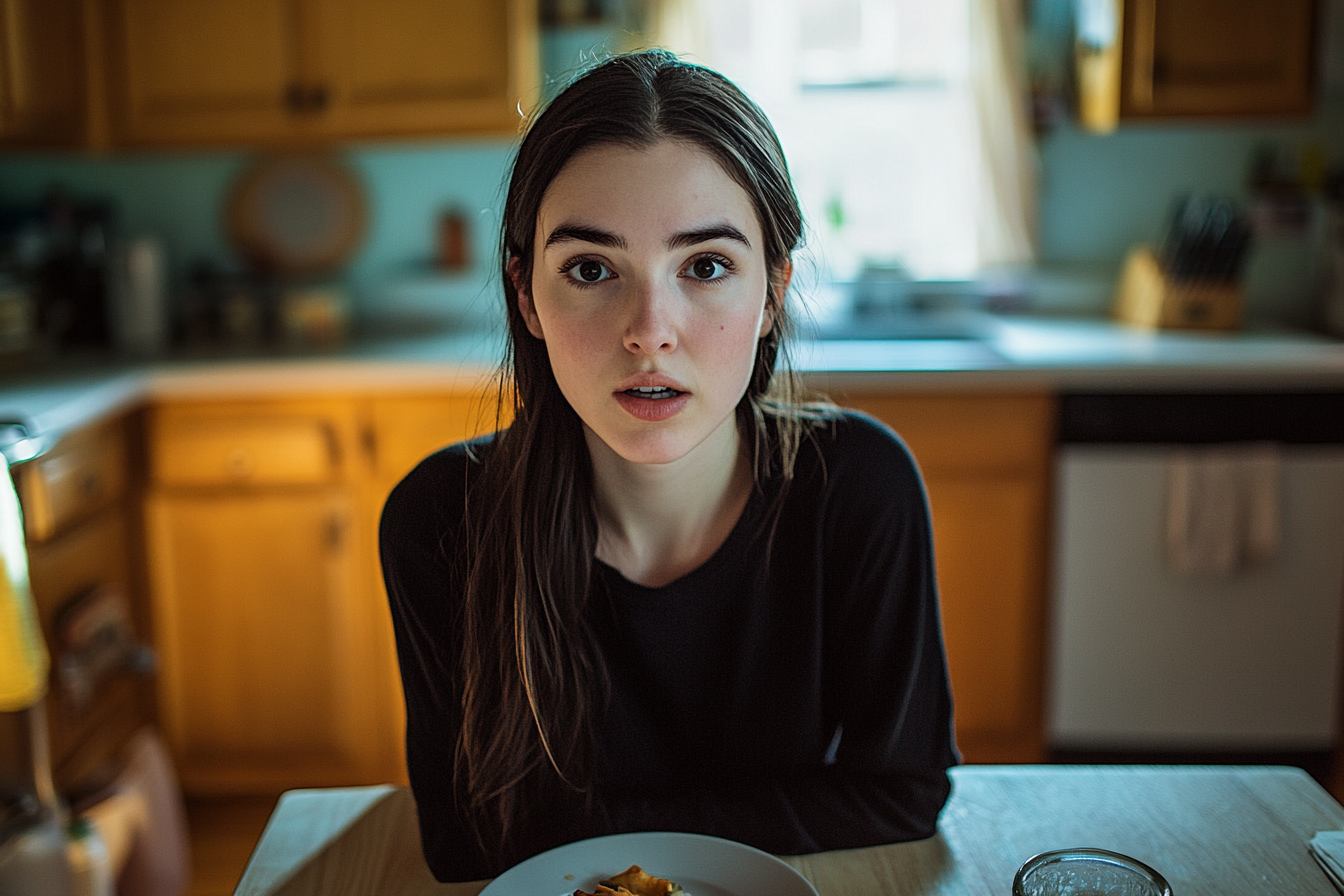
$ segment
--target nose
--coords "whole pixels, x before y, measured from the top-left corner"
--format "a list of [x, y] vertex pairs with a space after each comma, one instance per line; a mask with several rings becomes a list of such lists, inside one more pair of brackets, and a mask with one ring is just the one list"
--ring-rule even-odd
[[644, 281], [631, 288], [629, 316], [623, 339], [626, 349], [632, 353], [649, 355], [669, 352], [675, 349], [677, 344], [677, 331], [674, 308], [675, 291], [656, 282]]

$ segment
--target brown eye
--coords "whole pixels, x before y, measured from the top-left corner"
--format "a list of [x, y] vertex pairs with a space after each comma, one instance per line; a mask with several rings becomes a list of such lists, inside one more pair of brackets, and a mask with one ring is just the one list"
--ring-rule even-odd
[[600, 261], [592, 259], [585, 259], [569, 265], [562, 270], [574, 280], [583, 284], [595, 284], [611, 278], [615, 275]]
[[713, 280], [723, 276], [726, 272], [727, 266], [724, 261], [708, 256], [703, 256], [693, 261], [688, 271], [692, 278], [700, 280]]

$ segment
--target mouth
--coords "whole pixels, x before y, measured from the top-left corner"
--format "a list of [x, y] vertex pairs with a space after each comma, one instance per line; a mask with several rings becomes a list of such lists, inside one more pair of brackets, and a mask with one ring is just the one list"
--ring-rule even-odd
[[684, 394], [684, 392], [665, 386], [642, 386], [624, 390], [622, 394], [630, 396], [634, 398], [655, 401], [671, 399]]
[[[669, 384], [670, 377], [646, 377], [644, 384], [635, 379], [635, 384], [614, 393], [617, 402], [625, 411], [637, 419], [652, 423], [670, 419], [683, 411], [691, 400], [691, 393]], [[649, 379], [656, 380], [650, 384]]]

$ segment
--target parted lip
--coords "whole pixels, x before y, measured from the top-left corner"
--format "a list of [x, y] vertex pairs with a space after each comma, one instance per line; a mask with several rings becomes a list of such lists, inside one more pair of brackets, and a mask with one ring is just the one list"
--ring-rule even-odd
[[657, 372], [634, 374], [620, 381], [616, 392], [625, 392], [632, 389], [656, 387], [663, 387], [680, 392], [688, 392], [686, 388], [676, 380], [668, 375]]

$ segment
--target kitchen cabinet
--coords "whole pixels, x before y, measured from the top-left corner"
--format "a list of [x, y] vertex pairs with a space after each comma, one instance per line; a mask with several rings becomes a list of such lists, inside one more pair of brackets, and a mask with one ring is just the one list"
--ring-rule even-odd
[[336, 397], [231, 401], [165, 401], [149, 409], [149, 487], [146, 511], [147, 545], [162, 660], [159, 697], [165, 729], [185, 790], [197, 793], [272, 792], [292, 787], [381, 782], [395, 765], [396, 740], [389, 735], [385, 694], [376, 677], [378, 609], [360, 587], [359, 569], [370, 562], [358, 509], [360, 489], [356, 407], [351, 399]]
[[[495, 394], [490, 388], [474, 386], [382, 395], [368, 399], [362, 437], [370, 463], [372, 488], [367, 492], [366, 518], [370, 520], [368, 548], [375, 561], [365, 569], [364, 584], [376, 603], [386, 609], [387, 599], [377, 555], [377, 524], [384, 504], [393, 487], [422, 459], [439, 448], [493, 431], [509, 422], [497, 418]], [[405, 724], [404, 705], [390, 614], [385, 611], [379, 615], [377, 637], [385, 700], [391, 711], [390, 724], [397, 738], [395, 781], [407, 784], [402, 737]]]
[[931, 507], [943, 626], [953, 691], [957, 742], [967, 762], [1043, 762], [1042, 698], [1049, 491], [1054, 412], [1054, 397], [1041, 393], [936, 393], [835, 394], [838, 403], [868, 412], [893, 428], [910, 446], [924, 477]]
[[[148, 412], [149, 475], [146, 535], [162, 661], [160, 700], [164, 725], [188, 793], [257, 793], [296, 787], [405, 781], [403, 745], [404, 712], [393, 637], [377, 556], [377, 524], [386, 495], [419, 460], [437, 448], [497, 428], [494, 394], [488, 384], [473, 382], [417, 390], [260, 399], [162, 398]], [[885, 421], [906, 439], [924, 472], [932, 508], [945, 633], [955, 699], [958, 741], [969, 762], [1042, 760], [1042, 671], [1048, 492], [1054, 406], [1052, 395], [1034, 393], [870, 392], [836, 397]]]
[[160, 696], [164, 725], [184, 787], [190, 793], [270, 793], [296, 787], [406, 782], [403, 745], [404, 712], [391, 623], [377, 559], [377, 524], [387, 493], [429, 451], [494, 427], [478, 388], [447, 388], [428, 392], [234, 399], [171, 399], [158, 402], [148, 411], [149, 485], [146, 516], [147, 544], [162, 657]]
[[0, 144], [12, 146], [68, 145], [82, 140], [85, 124], [85, 99], [87, 95], [83, 10], [81, 0], [0, 0]]
[[120, 145], [285, 145], [354, 138], [517, 131], [520, 105], [528, 106], [539, 88], [536, 10], [527, 0], [111, 0], [106, 23], [111, 140]]
[[1232, 118], [1310, 114], [1312, 108], [1315, 3], [1311, 0], [1129, 0], [1124, 3], [1119, 102], [1121, 119], [1180, 117]]
[[52, 660], [53, 676], [46, 700], [53, 777], [59, 792], [71, 803], [107, 785], [118, 773], [121, 749], [133, 735], [156, 718], [151, 655], [144, 647], [151, 639], [151, 623], [138, 538], [137, 496], [139, 485], [134, 472], [139, 417], [134, 413], [107, 419], [67, 434], [38, 459], [14, 467], [14, 478], [23, 508], [31, 590]]

